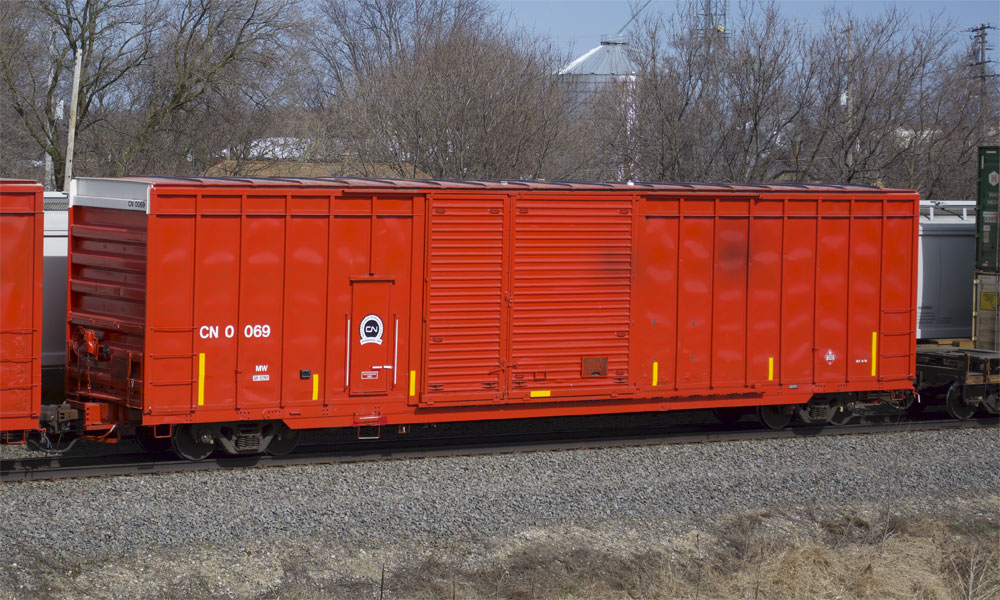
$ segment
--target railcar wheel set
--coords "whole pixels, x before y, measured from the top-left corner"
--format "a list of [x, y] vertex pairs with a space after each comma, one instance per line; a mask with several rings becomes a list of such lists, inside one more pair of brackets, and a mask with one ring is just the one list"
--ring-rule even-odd
[[[184, 459], [199, 460], [215, 452], [285, 454], [293, 449], [303, 429], [354, 427], [360, 437], [378, 437], [382, 428], [446, 422], [698, 409], [711, 409], [724, 422], [753, 411], [766, 427], [783, 428], [791, 422], [843, 424], [864, 405], [881, 404], [904, 410], [922, 408], [914, 385], [930, 388], [954, 418], [969, 418], [980, 407], [996, 413], [1000, 369], [994, 352], [958, 367], [941, 357], [940, 379], [926, 382], [916, 338], [918, 193], [854, 186], [565, 183], [327, 179], [145, 178], [73, 179], [69, 207], [66, 397], [61, 405], [40, 404], [41, 186], [31, 181], [0, 180], [0, 244], [2, 251], [0, 434], [7, 442], [54, 434], [108, 442], [133, 439], [149, 450], [171, 449]], [[944, 371], [963, 367], [962, 380]]]

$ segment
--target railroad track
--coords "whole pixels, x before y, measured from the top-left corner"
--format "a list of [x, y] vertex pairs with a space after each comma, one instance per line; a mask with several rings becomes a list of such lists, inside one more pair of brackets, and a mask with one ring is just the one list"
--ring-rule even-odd
[[32, 481], [74, 478], [246, 468], [345, 463], [416, 458], [487, 455], [520, 452], [583, 449], [688, 443], [800, 438], [835, 435], [852, 435], [992, 427], [1000, 427], [1000, 419], [992, 417], [962, 421], [950, 420], [899, 420], [841, 426], [808, 426], [774, 430], [762, 429], [749, 423], [706, 430], [704, 425], [661, 425], [646, 427], [612, 428], [549, 432], [482, 434], [439, 437], [407, 438], [389, 441], [359, 441], [302, 445], [291, 454], [278, 457], [265, 455], [212, 457], [196, 462], [176, 458], [171, 454], [127, 453], [81, 456], [58, 456], [0, 460], [0, 482]]

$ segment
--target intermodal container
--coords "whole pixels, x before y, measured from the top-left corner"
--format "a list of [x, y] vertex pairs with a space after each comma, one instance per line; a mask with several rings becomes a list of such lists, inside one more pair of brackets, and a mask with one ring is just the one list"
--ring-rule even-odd
[[43, 275], [43, 186], [33, 181], [0, 178], [0, 433], [9, 441], [19, 441], [23, 432], [39, 429], [41, 399], [42, 297]]
[[815, 395], [911, 389], [915, 370], [916, 289], [919, 197], [915, 192], [854, 186], [534, 183], [321, 179], [133, 179], [75, 179], [70, 195], [68, 391], [102, 419], [126, 418], [144, 425], [277, 419], [299, 428], [802, 403]]
[[997, 219], [1000, 212], [1000, 162], [1000, 147], [996, 146], [979, 147], [978, 160], [977, 197], [977, 244], [976, 269], [983, 272], [994, 273], [1000, 272], [1000, 224]]

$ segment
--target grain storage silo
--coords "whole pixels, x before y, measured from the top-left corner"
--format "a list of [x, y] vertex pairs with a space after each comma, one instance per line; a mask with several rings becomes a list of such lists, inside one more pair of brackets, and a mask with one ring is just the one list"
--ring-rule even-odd
[[583, 105], [593, 100], [597, 94], [611, 84], [628, 85], [634, 81], [638, 68], [633, 51], [622, 35], [603, 36], [600, 45], [592, 49], [574, 60], [557, 73], [575, 99], [576, 104]]

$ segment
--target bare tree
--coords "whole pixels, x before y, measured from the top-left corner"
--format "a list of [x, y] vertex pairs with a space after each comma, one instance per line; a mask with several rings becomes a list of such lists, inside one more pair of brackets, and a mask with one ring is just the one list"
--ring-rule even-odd
[[228, 146], [229, 136], [209, 133], [208, 126], [234, 135], [237, 140], [252, 127], [258, 134], [267, 124], [287, 80], [290, 60], [284, 44], [301, 23], [294, 0], [181, 0], [160, 4], [158, 0], [18, 0], [1, 5], [0, 78], [25, 131], [53, 159], [59, 183], [65, 155], [65, 133], [61, 126], [59, 105], [68, 97], [74, 48], [84, 49], [77, 129], [77, 173], [113, 175], [141, 172], [185, 172], [203, 170], [209, 151], [217, 153]]
[[803, 141], [803, 154], [812, 174], [826, 180], [850, 183], [882, 183], [882, 175], [901, 155], [900, 136], [906, 134], [906, 124], [915, 111], [914, 100], [921, 98], [920, 85], [927, 81], [926, 73], [938, 67], [947, 50], [947, 26], [933, 20], [918, 30], [908, 23], [908, 14], [891, 7], [881, 14], [861, 21], [849, 13], [828, 12], [824, 31], [815, 40], [809, 60], [817, 65], [813, 103], [801, 122], [800, 137]]
[[332, 88], [339, 89], [358, 79], [370, 77], [378, 70], [389, 67], [421, 46], [438, 44], [454, 32], [483, 30], [490, 24], [491, 10], [488, 4], [482, 0], [321, 0], [318, 17], [325, 26], [317, 29], [314, 50], [327, 67]]
[[736, 34], [697, 28], [698, 4], [690, 2], [669, 19], [659, 14], [645, 20], [632, 37], [641, 67], [634, 85], [624, 94], [613, 89], [603, 101], [601, 112], [606, 115], [617, 109], [616, 127], [610, 129], [611, 155], [631, 159], [631, 166], [626, 159], [622, 173], [627, 177], [660, 180], [694, 180], [759, 181], [773, 175], [793, 123], [808, 103], [808, 88], [813, 76], [811, 65], [795, 60], [805, 42], [773, 4], [745, 4]]
[[652, 15], [632, 32], [631, 39], [641, 67], [633, 85], [607, 91], [591, 113], [590, 135], [598, 141], [597, 160], [588, 164], [588, 174], [619, 173], [628, 178], [676, 180], [768, 181], [778, 178], [915, 187], [926, 195], [967, 196], [971, 193], [971, 163], [977, 146], [997, 137], [998, 108], [997, 79], [965, 67], [968, 58], [955, 52], [950, 33], [955, 26], [935, 20], [913, 27], [908, 15], [892, 7], [877, 16], [859, 20], [849, 12], [827, 11], [824, 30], [812, 36], [783, 16], [775, 4], [750, 0], [742, 5], [734, 30], [722, 35], [696, 27], [698, 3], [687, 3], [674, 16]]
[[[116, 174], [155, 169], [164, 159], [164, 150], [173, 150], [173, 162], [180, 158], [188, 161], [205, 152], [205, 143], [214, 144], [216, 153], [226, 148], [249, 125], [262, 125], [267, 119], [261, 115], [276, 104], [287, 80], [283, 71], [287, 37], [299, 21], [293, 0], [185, 0], [170, 6], [152, 44], [152, 58], [126, 80], [125, 91], [117, 104], [109, 104], [116, 114], [123, 115], [114, 131], [119, 140], [117, 146], [109, 150], [110, 170]], [[214, 126], [215, 132], [211, 133], [204, 126]]]
[[529, 39], [507, 34], [480, 0], [361, 0], [357, 2], [329, 2], [323, 11], [329, 25], [324, 55], [336, 96], [337, 131], [345, 149], [356, 157], [363, 172], [409, 177], [420, 176], [467, 178], [544, 178], [570, 175], [576, 168], [561, 151], [567, 146], [559, 143], [569, 132], [566, 99], [553, 74], [558, 63], [551, 51]]
[[634, 138], [636, 162], [633, 177], [652, 180], [695, 180], [708, 178], [717, 158], [718, 141], [712, 139], [712, 134], [718, 131], [722, 96], [719, 90], [722, 79], [720, 71], [714, 67], [721, 60], [719, 44], [706, 44], [701, 32], [693, 27], [695, 6], [691, 4], [669, 19], [659, 15], [645, 21], [633, 39], [639, 55], [640, 66], [635, 87], [634, 115], [631, 128]]
[[634, 77], [619, 77], [580, 107], [554, 74], [563, 58], [539, 40], [512, 29], [486, 0], [117, 0], [9, 0], [0, 4], [0, 134], [7, 143], [0, 150], [7, 174], [38, 176], [43, 157], [51, 159], [59, 183], [65, 157], [65, 118], [74, 50], [83, 50], [83, 78], [78, 109], [77, 174], [200, 174], [210, 169], [231, 174], [253, 173], [263, 158], [288, 158], [280, 148], [294, 148], [298, 159], [353, 164], [355, 172], [412, 177], [765, 181], [787, 178], [912, 187], [931, 197], [970, 197], [976, 145], [997, 143], [1000, 114], [1000, 82], [988, 65], [974, 68], [952, 37], [956, 25], [933, 20], [915, 27], [907, 14], [893, 7], [864, 20], [844, 11], [828, 10], [823, 28], [814, 34], [786, 18], [770, 0], [744, 0], [730, 32], [699, 26], [700, 1], [686, 0], [674, 15], [651, 14], [636, 24], [628, 37], [638, 69]]
[[725, 55], [724, 77], [722, 87], [727, 118], [721, 137], [720, 161], [717, 172], [720, 179], [728, 181], [766, 181], [775, 176], [785, 164], [786, 148], [793, 133], [794, 122], [809, 108], [811, 97], [809, 91], [816, 78], [816, 64], [797, 59], [805, 54], [806, 39], [800, 32], [802, 28], [781, 16], [775, 3], [763, 5], [754, 3], [743, 5], [737, 29]]
[[973, 70], [966, 55], [958, 53], [940, 61], [925, 73], [913, 102], [913, 109], [902, 125], [897, 138], [898, 158], [888, 165], [884, 173], [885, 181], [891, 185], [921, 190], [923, 197], [940, 198], [975, 198], [975, 165], [978, 145], [996, 145], [1000, 136], [997, 126], [1000, 121], [1000, 90], [998, 78], [987, 73], [985, 77]]
[[61, 113], [69, 113], [69, 101], [75, 49], [82, 49], [82, 72], [77, 110], [77, 136], [82, 137], [100, 118], [91, 111], [100, 98], [116, 93], [116, 88], [126, 76], [147, 59], [150, 51], [150, 31], [160, 12], [157, 0], [11, 0], [0, 4], [0, 78], [13, 108], [25, 130], [41, 151], [50, 156], [54, 164], [56, 181], [61, 186], [65, 155], [65, 140], [61, 126]]

